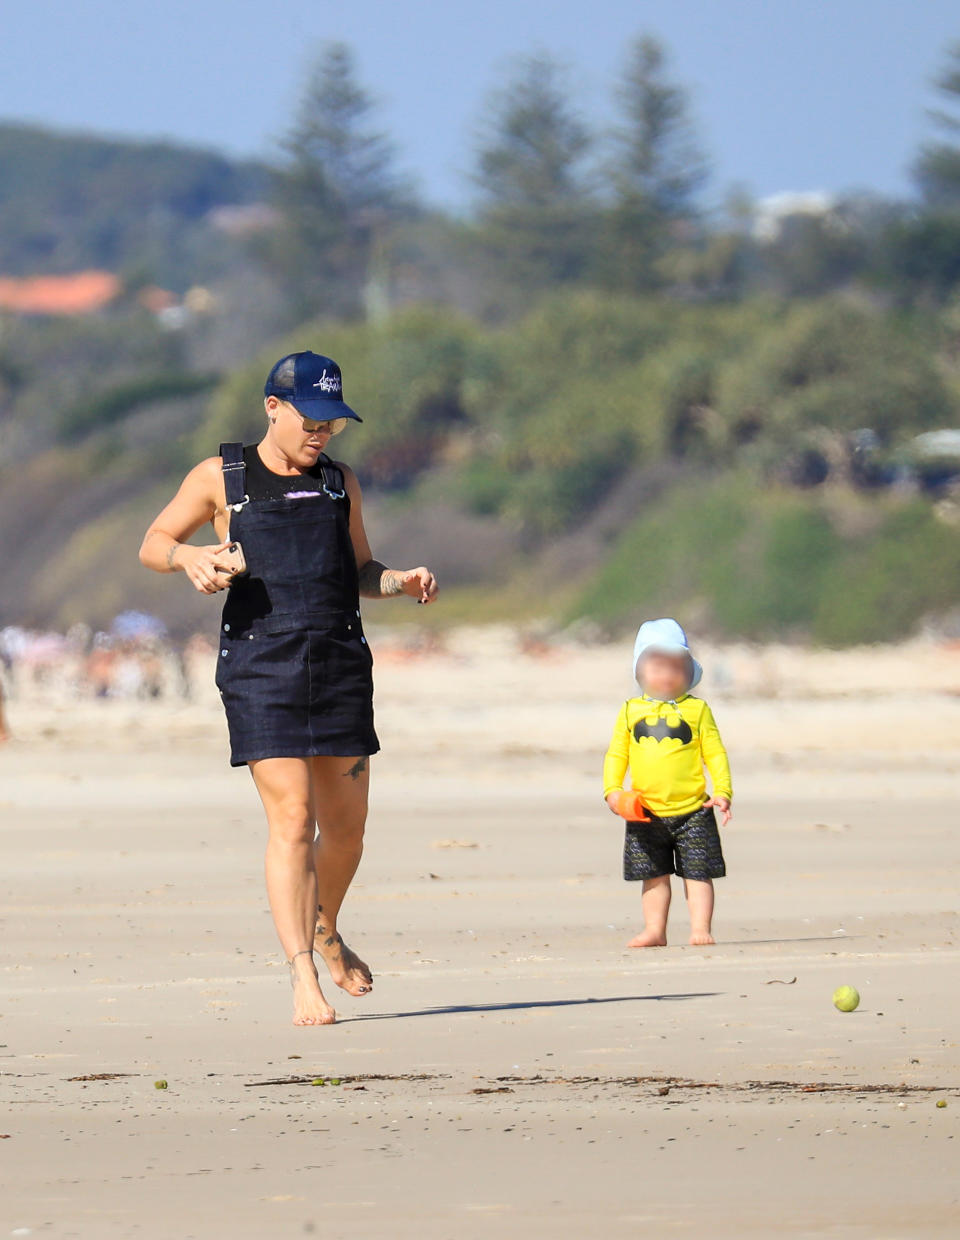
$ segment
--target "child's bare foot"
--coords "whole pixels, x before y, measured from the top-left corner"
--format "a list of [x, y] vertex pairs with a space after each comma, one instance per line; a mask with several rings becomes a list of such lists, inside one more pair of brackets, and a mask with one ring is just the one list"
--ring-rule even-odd
[[310, 950], [297, 953], [288, 963], [294, 995], [294, 1010], [293, 1023], [300, 1026], [333, 1024], [336, 1020], [336, 1012], [327, 1002], [320, 988], [317, 971]]
[[694, 930], [691, 931], [689, 941], [690, 945], [696, 946], [711, 945], [715, 944], [715, 940], [709, 930]]
[[315, 931], [314, 948], [321, 956], [326, 964], [332, 979], [340, 988], [357, 997], [361, 997], [371, 993], [373, 986], [372, 972], [363, 960], [346, 945], [337, 931], [331, 932], [318, 920]]
[[666, 947], [667, 943], [665, 932], [658, 932], [647, 930], [636, 936], [626, 946], [630, 948]]

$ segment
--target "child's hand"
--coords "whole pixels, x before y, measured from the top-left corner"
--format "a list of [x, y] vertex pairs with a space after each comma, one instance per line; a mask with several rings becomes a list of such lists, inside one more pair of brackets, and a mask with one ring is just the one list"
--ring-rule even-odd
[[725, 827], [732, 817], [731, 806], [731, 800], [727, 796], [715, 796], [710, 797], [704, 804], [704, 808], [709, 807], [713, 807], [719, 810], [721, 815], [721, 824]]

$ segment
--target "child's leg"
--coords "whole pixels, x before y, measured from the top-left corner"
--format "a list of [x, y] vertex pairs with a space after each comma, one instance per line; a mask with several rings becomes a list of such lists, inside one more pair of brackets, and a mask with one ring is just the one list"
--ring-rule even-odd
[[643, 880], [642, 895], [642, 904], [645, 926], [644, 931], [628, 943], [628, 947], [635, 948], [667, 946], [666, 929], [671, 897], [671, 882], [669, 873]]
[[689, 941], [691, 945], [709, 945], [715, 942], [711, 932], [714, 906], [714, 889], [712, 880], [702, 880], [684, 879], [684, 885], [690, 916], [691, 932]]

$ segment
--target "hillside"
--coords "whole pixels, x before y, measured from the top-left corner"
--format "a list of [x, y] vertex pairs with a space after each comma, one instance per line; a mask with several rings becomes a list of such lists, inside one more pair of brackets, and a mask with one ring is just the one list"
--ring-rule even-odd
[[952, 466], [932, 473], [915, 448], [918, 433], [960, 423], [953, 312], [895, 312], [849, 298], [696, 306], [586, 292], [550, 298], [509, 327], [488, 327], [439, 309], [413, 307], [372, 325], [306, 324], [215, 382], [185, 369], [182, 391], [169, 382], [178, 360], [173, 355], [153, 386], [118, 378], [58, 421], [54, 446], [35, 442], [0, 471], [0, 523], [8, 553], [0, 621], [103, 624], [125, 605], [157, 611], [180, 633], [214, 618], [209, 600], [190, 594], [184, 583], [147, 574], [135, 561], [141, 532], [188, 466], [229, 436], [250, 440], [260, 434], [262, 375], [280, 352], [314, 346], [342, 362], [348, 399], [367, 418], [335, 443], [364, 481], [375, 551], [390, 562], [429, 561], [451, 589], [433, 621], [543, 616], [564, 623], [587, 618], [613, 630], [650, 611], [676, 611], [719, 638], [794, 635], [834, 645], [904, 636], [927, 620], [950, 628], [960, 605], [960, 526]]
[[[834, 645], [902, 637], [925, 625], [960, 632], [960, 231], [953, 138], [919, 153], [940, 160], [913, 202], [890, 202], [866, 192], [763, 218], [744, 200], [708, 213], [696, 195], [704, 169], [690, 143], [684, 90], [664, 76], [662, 48], [640, 37], [620, 93], [621, 141], [581, 131], [557, 65], [533, 56], [510, 69], [469, 154], [479, 182], [472, 212], [456, 218], [417, 198], [345, 45], [322, 48], [270, 166], [184, 146], [0, 124], [0, 276], [8, 280], [0, 331], [0, 541], [5, 559], [0, 623], [103, 625], [126, 606], [158, 612], [178, 635], [215, 624], [215, 606], [176, 581], [149, 575], [135, 559], [143, 529], [189, 467], [227, 438], [255, 439], [262, 433], [262, 376], [281, 353], [310, 346], [343, 365], [348, 398], [366, 417], [334, 445], [361, 475], [374, 548], [388, 562], [430, 561], [446, 587], [442, 608], [390, 613], [420, 623], [511, 618], [614, 631], [653, 611], [677, 613], [717, 639], [793, 638]], [[37, 279], [81, 273], [108, 289], [68, 315]], [[648, 104], [670, 97], [673, 123], [659, 125]], [[940, 89], [945, 108], [956, 106], [951, 76]]]
[[98, 268], [152, 281], [181, 291], [190, 284], [210, 279], [229, 265], [233, 248], [229, 236], [212, 222], [217, 209], [260, 203], [269, 194], [270, 174], [265, 165], [171, 142], [130, 140], [52, 131], [28, 124], [0, 122], [0, 274], [17, 276]]

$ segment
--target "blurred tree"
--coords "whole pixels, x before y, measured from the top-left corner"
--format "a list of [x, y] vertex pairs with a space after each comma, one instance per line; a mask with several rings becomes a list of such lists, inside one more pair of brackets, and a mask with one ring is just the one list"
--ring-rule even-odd
[[383, 254], [383, 238], [392, 222], [412, 209], [412, 191], [396, 170], [393, 144], [374, 125], [375, 102], [357, 81], [354, 54], [344, 43], [331, 43], [324, 47], [312, 68], [292, 126], [282, 144], [288, 159], [277, 174], [277, 202], [284, 221], [267, 254], [280, 268], [301, 315], [318, 313], [355, 316], [372, 294], [371, 284], [386, 279], [383, 270], [375, 270], [374, 256]]
[[928, 115], [942, 137], [923, 144], [913, 167], [914, 178], [921, 194], [924, 210], [894, 220], [885, 235], [874, 264], [876, 279], [902, 301], [942, 302], [960, 285], [960, 40], [946, 48], [946, 63], [933, 82], [943, 101], [943, 106], [929, 110]]
[[618, 198], [624, 201], [643, 200], [662, 216], [681, 216], [693, 213], [695, 196], [709, 176], [708, 164], [697, 140], [685, 90], [667, 79], [665, 73], [667, 59], [664, 47], [651, 36], [643, 36], [634, 41], [623, 73], [615, 91], [615, 97], [622, 119], [611, 135], [615, 152], [610, 164], [610, 178]]
[[658, 270], [658, 261], [671, 244], [690, 240], [690, 221], [695, 217], [695, 196], [708, 177], [708, 167], [695, 135], [686, 92], [666, 77], [666, 51], [655, 38], [643, 36], [634, 41], [614, 96], [621, 119], [610, 135], [613, 152], [606, 166], [606, 177], [614, 199], [607, 221], [600, 266], [606, 283], [633, 288], [651, 288], [664, 283], [664, 270]]
[[889, 228], [876, 260], [876, 275], [880, 283], [890, 288], [901, 302], [916, 301], [935, 304], [945, 301], [960, 284], [960, 213], [938, 213], [924, 214], [896, 222]]
[[595, 210], [583, 172], [592, 137], [579, 116], [570, 106], [568, 74], [562, 65], [544, 53], [518, 61], [508, 81], [490, 96], [487, 114], [482, 124], [474, 178], [480, 194], [480, 228], [492, 257], [501, 260], [514, 281], [528, 288], [577, 279], [586, 269]]
[[960, 210], [960, 40], [947, 47], [946, 64], [934, 80], [934, 85], [943, 99], [943, 107], [929, 110], [929, 114], [936, 127], [945, 135], [944, 140], [927, 143], [921, 150], [914, 169], [916, 179], [926, 204], [935, 211]]
[[863, 269], [867, 254], [866, 240], [856, 218], [835, 208], [822, 214], [798, 213], [785, 216], [780, 220], [775, 236], [758, 249], [763, 271], [759, 277], [764, 286], [782, 296], [801, 297], [829, 291], [846, 285]]

